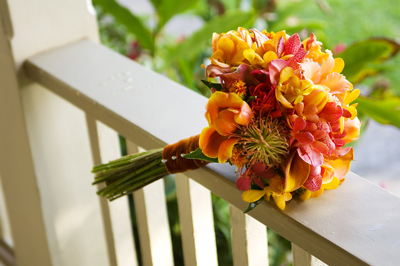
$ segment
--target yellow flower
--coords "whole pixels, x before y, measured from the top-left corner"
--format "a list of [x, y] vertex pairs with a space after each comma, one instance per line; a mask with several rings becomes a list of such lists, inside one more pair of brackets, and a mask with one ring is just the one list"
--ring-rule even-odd
[[286, 201], [292, 200], [292, 196], [291, 192], [296, 190], [301, 187], [308, 177], [310, 170], [310, 165], [306, 163], [298, 156], [297, 152], [290, 154], [288, 161], [284, 163], [286, 164], [285, 174], [285, 178], [283, 179], [278, 175], [276, 175], [270, 179], [269, 185], [262, 190], [248, 190], [243, 192], [242, 197], [243, 200], [250, 203], [258, 200], [263, 197], [269, 201], [271, 195], [272, 196], [277, 206], [282, 210], [284, 210], [286, 206]]
[[231, 31], [225, 34], [213, 34], [213, 49], [214, 53], [210, 58], [213, 65], [217, 65], [221, 67], [237, 66], [241, 64], [245, 60], [244, 51], [250, 48], [251, 43], [251, 39], [248, 33], [244, 33], [244, 36], [235, 31]]
[[286, 206], [286, 201], [288, 201], [292, 199], [292, 197], [291, 193], [287, 192], [283, 192], [283, 187], [281, 179], [279, 176], [276, 176], [271, 179], [270, 180], [270, 185], [262, 190], [250, 190], [244, 191], [242, 195], [242, 199], [246, 202], [250, 202], [249, 203], [257, 201], [263, 197], [268, 201], [269, 201], [271, 196], [273, 197], [275, 203], [279, 209], [284, 210]]
[[301, 80], [298, 76], [294, 74], [292, 67], [286, 67], [281, 71], [280, 76], [279, 83], [276, 90], [276, 97], [281, 103], [284, 107], [289, 108], [294, 108], [292, 102], [295, 106], [297, 103], [303, 102], [304, 96], [310, 94], [313, 90], [312, 82], [308, 80]]

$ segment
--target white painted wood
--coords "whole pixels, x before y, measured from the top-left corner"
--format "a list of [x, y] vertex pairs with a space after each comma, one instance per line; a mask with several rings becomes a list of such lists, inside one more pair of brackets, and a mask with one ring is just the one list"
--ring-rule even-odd
[[[107, 253], [104, 239], [101, 235], [100, 211], [97, 200], [92, 194], [96, 190], [88, 186], [87, 168], [92, 165], [83, 111], [77, 109], [40, 86], [31, 83], [20, 70], [22, 63], [27, 57], [70, 42], [85, 38], [97, 39], [97, 31], [96, 20], [93, 12], [89, 13], [90, 2], [75, 0], [64, 1], [60, 0], [0, 0], [1, 19], [4, 23], [0, 35], [1, 43], [0, 55], [9, 61], [1, 61], [1, 75], [6, 75], [7, 82], [1, 78], [0, 110], [3, 115], [0, 120], [6, 133], [0, 132], [0, 138], [6, 143], [0, 147], [6, 159], [0, 158], [0, 165], [8, 212], [12, 226], [16, 257], [18, 265], [108, 265]], [[23, 97], [25, 115], [24, 119], [20, 102]], [[28, 124], [29, 142], [26, 135], [25, 118]], [[33, 163], [30, 157], [31, 152], [34, 157]]]
[[234, 266], [268, 266], [268, 250], [267, 227], [248, 215], [244, 214], [243, 211], [230, 204], [229, 211], [230, 209], [230, 218], [232, 242], [232, 249]]
[[[116, 254], [118, 265], [123, 266], [128, 265], [133, 266], [137, 265], [136, 251], [135, 249], [132, 228], [132, 223], [129, 208], [128, 200], [125, 196], [123, 199], [114, 201], [108, 203], [109, 207]], [[115, 159], [121, 157], [120, 147], [118, 135], [115, 131], [100, 122], [97, 122], [97, 127], [99, 136], [99, 140], [102, 164]]]
[[293, 266], [326, 266], [328, 265], [324, 263], [319, 260], [298, 246], [292, 243]]
[[[37, 84], [29, 83], [24, 88], [23, 98], [25, 114], [30, 142], [40, 194], [52, 262], [52, 265], [108, 265], [108, 257], [104, 235], [100, 208], [95, 187], [91, 185], [94, 176], [89, 172], [93, 165], [84, 112]], [[41, 102], [40, 107], [35, 103]]]
[[[98, 197], [101, 204], [104, 229], [110, 262], [110, 265], [137, 265], [136, 251], [134, 245], [132, 227], [129, 210], [129, 205], [127, 200], [116, 201], [109, 203], [107, 199], [103, 197]], [[121, 156], [118, 134], [113, 130], [88, 116], [86, 117], [91, 141], [91, 147], [95, 165], [107, 162]], [[99, 189], [105, 185], [100, 184], [96, 187]]]
[[[26, 66], [29, 76], [33, 79], [47, 86], [53, 91], [72, 102], [77, 106], [89, 112], [96, 118], [147, 149], [159, 147], [198, 133], [207, 124], [203, 116], [206, 99], [183, 87], [130, 61], [103, 47], [87, 41], [82, 41], [30, 58]], [[400, 259], [400, 209], [400, 198], [374, 185], [355, 174], [350, 173], [338, 190], [324, 192], [322, 196], [302, 203], [295, 199], [290, 202], [284, 212], [277, 209], [273, 202], [262, 202], [250, 215], [287, 239], [326, 263], [333, 265], [381, 265], [383, 260], [388, 265], [395, 265]], [[198, 170], [189, 172], [185, 174], [241, 210], [246, 208], [247, 204], [241, 201], [241, 193], [234, 185], [235, 178], [234, 169], [226, 165], [211, 165]], [[127, 70], [134, 81], [132, 87], [123, 87], [124, 79], [120, 78]], [[115, 77], [107, 86], [101, 85], [108, 77]]]
[[3, 186], [1, 181], [2, 179], [0, 175], [0, 239], [2, 239], [9, 247], [13, 247], [14, 243], [13, 242], [11, 230], [10, 223], [9, 219], [3, 190]]
[[15, 255], [13, 250], [4, 240], [0, 239], [0, 265], [3, 266], [16, 266], [16, 264]]
[[1, 0], [1, 2], [7, 2], [9, 10], [9, 15], [11, 22], [7, 23], [7, 32], [11, 32], [12, 36], [10, 41], [16, 66], [18, 71], [24, 60], [29, 57], [52, 48], [61, 46], [71, 42], [86, 38], [98, 42], [98, 33], [96, 15], [90, 0], [70, 0], [66, 1], [62, 0]]
[[[98, 197], [100, 205], [103, 224], [104, 235], [106, 242], [109, 261], [110, 266], [116, 266], [117, 262], [115, 246], [112, 224], [110, 215], [110, 211], [107, 199], [103, 197]], [[90, 142], [90, 144], [93, 160], [93, 164], [97, 165], [102, 163], [100, 151], [98, 131], [96, 120], [91, 117], [86, 115], [86, 120]], [[101, 184], [98, 184], [97, 187], [98, 190], [105, 186]]]
[[[169, 226], [164, 188], [164, 180], [161, 179], [133, 193], [135, 209], [139, 235], [142, 262], [144, 266], [170, 266], [174, 265], [171, 240]], [[139, 151], [139, 147], [127, 139], [127, 149], [129, 154], [135, 153]]]
[[210, 191], [191, 179], [182, 174], [176, 174], [175, 179], [181, 229], [183, 252], [185, 265], [190, 265], [207, 266], [218, 265], [214, 227], [211, 197]]
[[36, 180], [28, 137], [21, 100], [20, 92], [15, 70], [15, 66], [11, 52], [11, 48], [2, 25], [4, 16], [2, 11], [0, 21], [0, 123], [0, 174], [8, 217], [12, 226], [12, 236], [18, 264], [22, 266], [29, 265], [51, 265], [50, 253], [48, 251], [48, 245], [42, 213], [42, 209], [41, 202]]

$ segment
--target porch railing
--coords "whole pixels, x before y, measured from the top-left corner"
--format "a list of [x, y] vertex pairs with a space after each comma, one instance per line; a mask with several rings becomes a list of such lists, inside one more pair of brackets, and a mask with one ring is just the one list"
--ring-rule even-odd
[[[0, 211], [5, 229], [9, 222], [11, 233], [6, 230], [0, 250], [0, 257], [6, 265], [137, 265], [127, 200], [120, 200], [110, 203], [96, 196], [89, 171], [93, 165], [119, 157], [118, 133], [128, 139], [128, 152], [159, 147], [199, 133], [206, 124], [203, 114], [206, 102], [205, 98], [151, 71], [97, 43], [95, 17], [88, 11], [85, 1], [77, 0], [8, 1], [0, 0], [1, 8], [0, 61], [0, 172], [6, 211]], [[301, 203], [293, 199], [283, 212], [278, 210], [273, 203], [265, 202], [247, 215], [242, 213], [246, 206], [234, 184], [235, 175], [231, 167], [224, 165], [211, 165], [201, 169], [177, 175], [176, 181], [185, 265], [217, 265], [217, 259], [210, 191], [229, 202], [234, 265], [268, 265], [266, 226], [292, 242], [294, 265], [316, 265], [326, 263], [330, 265], [397, 265], [400, 258], [400, 199], [354, 174], [350, 173], [339, 190], [325, 192], [321, 197]], [[134, 193], [143, 265], [174, 265], [162, 180]]]

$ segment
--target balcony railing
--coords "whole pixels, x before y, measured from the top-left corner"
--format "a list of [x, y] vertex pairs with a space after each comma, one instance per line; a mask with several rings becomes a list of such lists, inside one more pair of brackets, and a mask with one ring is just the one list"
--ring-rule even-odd
[[[84, 0], [24, 2], [31, 14], [21, 11], [22, 0], [3, 1], [0, 41], [0, 172], [7, 213], [1, 219], [10, 223], [12, 237], [5, 234], [0, 256], [6, 265], [137, 265], [127, 200], [120, 200], [110, 203], [96, 196], [89, 171], [93, 165], [119, 157], [118, 133], [128, 139], [128, 152], [159, 147], [199, 133], [206, 124], [203, 114], [207, 99], [151, 71], [95, 42], [95, 26], [93, 14], [87, 13]], [[247, 207], [234, 183], [236, 177], [232, 168], [226, 165], [211, 165], [201, 169], [177, 175], [176, 181], [185, 265], [217, 265], [217, 259], [210, 191], [229, 202], [234, 265], [268, 265], [266, 226], [292, 242], [294, 265], [318, 265], [324, 262], [330, 265], [397, 265], [400, 258], [400, 199], [351, 172], [339, 189], [324, 193], [321, 197], [303, 202], [292, 200], [283, 212], [269, 202], [264, 202], [247, 215], [242, 212]], [[134, 197], [143, 265], [174, 265], [162, 180], [134, 193]], [[61, 10], [60, 3], [68, 5]]]

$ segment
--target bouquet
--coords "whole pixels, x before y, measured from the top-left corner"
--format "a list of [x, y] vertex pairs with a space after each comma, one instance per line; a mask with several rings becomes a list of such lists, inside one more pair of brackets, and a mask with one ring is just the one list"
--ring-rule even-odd
[[164, 148], [126, 156], [103, 165], [95, 166], [92, 171], [96, 174], [94, 184], [105, 182], [106, 186], [98, 191], [98, 194], [113, 200], [132, 192], [166, 175], [196, 169], [208, 163], [228, 163], [236, 166], [236, 187], [243, 192], [242, 199], [250, 204], [247, 211], [254, 209], [263, 199], [268, 200], [272, 197], [278, 208], [284, 210], [287, 202], [297, 193], [301, 201], [320, 196], [325, 190], [335, 189], [344, 181], [354, 155], [353, 148], [347, 145], [358, 138], [361, 124], [357, 117], [356, 104], [351, 103], [358, 97], [359, 92], [341, 73], [345, 65], [341, 58], [334, 58], [330, 50], [322, 51], [321, 44], [314, 34], [302, 41], [297, 33], [291, 36], [282, 31], [276, 33], [251, 29], [238, 28], [238, 30], [220, 34], [214, 33], [212, 39], [213, 54], [210, 58], [211, 62], [208, 66], [204, 66], [207, 80], [202, 80], [210, 89], [212, 93], [206, 106], [205, 116], [209, 126], [203, 129], [199, 135], [185, 139]]

